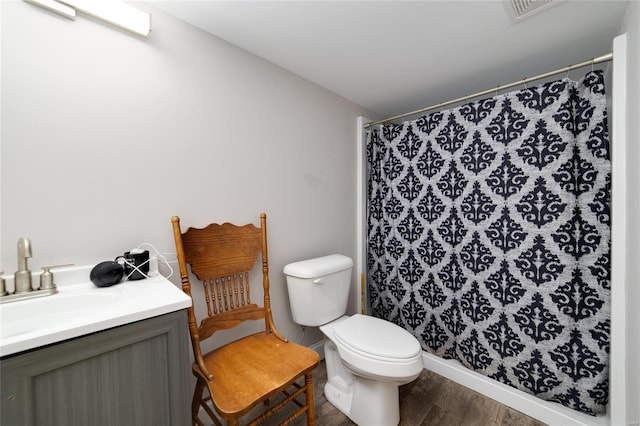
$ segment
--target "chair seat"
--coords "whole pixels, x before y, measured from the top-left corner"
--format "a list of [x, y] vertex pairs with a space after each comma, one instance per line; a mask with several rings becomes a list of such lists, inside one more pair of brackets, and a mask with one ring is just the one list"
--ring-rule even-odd
[[[215, 406], [223, 416], [235, 417], [245, 414], [261, 401], [278, 393], [276, 390], [291, 384], [300, 376], [316, 367], [319, 361], [319, 355], [313, 350], [291, 342], [284, 342], [273, 335], [260, 332], [230, 343], [203, 356], [205, 366], [214, 377], [213, 381], [206, 381]], [[194, 363], [194, 372], [199, 373], [198, 365]]]

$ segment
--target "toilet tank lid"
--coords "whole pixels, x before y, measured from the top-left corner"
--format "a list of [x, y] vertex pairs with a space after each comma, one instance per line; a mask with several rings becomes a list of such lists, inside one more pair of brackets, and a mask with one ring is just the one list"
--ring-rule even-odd
[[291, 263], [285, 266], [283, 271], [286, 275], [301, 278], [310, 278], [321, 277], [333, 273], [339, 272], [353, 267], [353, 263], [352, 259], [346, 256], [337, 254], [330, 255]]

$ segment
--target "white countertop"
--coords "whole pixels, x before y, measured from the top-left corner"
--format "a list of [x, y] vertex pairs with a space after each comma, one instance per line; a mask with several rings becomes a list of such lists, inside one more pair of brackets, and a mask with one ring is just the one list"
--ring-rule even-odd
[[[61, 272], [55, 272], [56, 277], [60, 276], [62, 284], [55, 280], [59, 294], [32, 299], [0, 304], [0, 356], [5, 356], [46, 345], [142, 320], [187, 308], [191, 305], [191, 300], [181, 289], [165, 278], [159, 275], [146, 279], [134, 281], [125, 281], [110, 287], [98, 288], [89, 281], [89, 273], [92, 267], [69, 268]], [[37, 283], [38, 279], [34, 276], [33, 282]]]

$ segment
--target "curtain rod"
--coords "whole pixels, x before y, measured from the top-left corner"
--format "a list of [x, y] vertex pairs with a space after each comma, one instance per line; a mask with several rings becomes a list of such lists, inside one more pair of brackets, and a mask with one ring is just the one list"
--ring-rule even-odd
[[382, 124], [397, 119], [413, 115], [471, 99], [477, 97], [496, 92], [500, 90], [506, 89], [533, 81], [538, 80], [586, 66], [611, 61], [613, 57], [613, 53], [609, 53], [577, 64], [567, 66], [563, 68], [541, 74], [504, 85], [498, 86], [494, 88], [486, 90], [435, 105], [381, 120], [369, 123], [363, 126], [367, 129], [375, 125]]

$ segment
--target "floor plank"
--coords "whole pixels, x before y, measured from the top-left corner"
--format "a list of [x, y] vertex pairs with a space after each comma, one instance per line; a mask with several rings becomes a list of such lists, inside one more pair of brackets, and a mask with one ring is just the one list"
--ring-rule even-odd
[[[400, 388], [400, 426], [540, 426], [545, 426], [545, 424], [485, 396], [427, 370], [423, 371], [415, 381]], [[325, 362], [323, 360], [314, 372], [314, 388], [316, 408], [316, 426], [355, 426], [353, 422], [325, 399], [323, 388], [327, 379]], [[286, 411], [268, 420], [264, 425], [269, 426], [276, 425], [290, 414]], [[291, 424], [295, 426], [306, 426], [306, 417], [302, 416]], [[278, 403], [276, 399], [271, 405]]]

